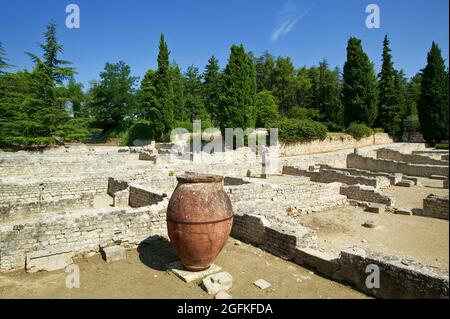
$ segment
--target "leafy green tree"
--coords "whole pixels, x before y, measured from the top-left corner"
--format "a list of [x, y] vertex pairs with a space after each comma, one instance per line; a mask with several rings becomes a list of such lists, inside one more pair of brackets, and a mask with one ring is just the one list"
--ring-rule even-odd
[[277, 102], [275, 98], [270, 91], [262, 91], [257, 93], [255, 101], [256, 109], [256, 127], [260, 128], [264, 128], [268, 126], [275, 121], [277, 121], [279, 117]]
[[404, 110], [403, 110], [405, 102], [403, 99], [401, 88], [403, 77], [394, 69], [394, 65], [392, 59], [391, 50], [389, 46], [390, 42], [386, 34], [383, 44], [382, 67], [378, 76], [379, 80], [378, 85], [379, 93], [378, 116], [376, 122], [376, 126], [383, 128], [387, 133], [398, 137], [402, 132], [402, 122], [404, 114]]
[[434, 41], [427, 57], [427, 65], [422, 71], [421, 88], [421, 92], [418, 105], [418, 113], [422, 132], [426, 141], [432, 144], [438, 143], [442, 140], [448, 140], [449, 102], [449, 75], [446, 70], [444, 61], [439, 47]]
[[208, 114], [204, 104], [202, 93], [202, 81], [200, 73], [198, 68], [192, 65], [188, 67], [185, 76], [185, 98], [186, 108], [189, 112], [189, 120], [192, 124], [194, 120], [203, 120], [208, 119]]
[[309, 69], [305, 67], [300, 67], [296, 72], [294, 83], [295, 89], [295, 105], [302, 107], [316, 107], [311, 103], [312, 93], [312, 79], [317, 72], [314, 67]]
[[136, 93], [138, 104], [138, 114], [142, 117], [148, 119], [151, 107], [154, 105], [154, 101], [156, 89], [155, 87], [156, 79], [156, 70], [148, 70], [145, 74], [141, 82], [140, 88]]
[[220, 99], [220, 126], [222, 131], [226, 128], [240, 128], [245, 129], [254, 127], [256, 120], [255, 104], [256, 88], [256, 74], [255, 67], [251, 59], [244, 49], [243, 45], [232, 45], [229, 60], [224, 72], [224, 89]]
[[169, 61], [169, 50], [163, 34], [161, 34], [160, 38], [158, 59], [158, 68], [156, 72], [155, 85], [155, 93], [153, 101], [149, 110], [149, 119], [153, 124], [156, 139], [163, 140], [165, 134], [172, 130], [174, 123], [174, 102], [172, 78]]
[[344, 108], [345, 124], [347, 126], [352, 123], [363, 123], [369, 126], [372, 126], [377, 116], [378, 93], [377, 92], [377, 79], [374, 70], [373, 64], [369, 59], [367, 55], [363, 50], [360, 40], [353, 37], [349, 39], [347, 49], [347, 60], [344, 66], [343, 73], [343, 79], [344, 81], [342, 93], [342, 99]]
[[123, 122], [125, 118], [133, 113], [135, 104], [134, 87], [137, 77], [131, 76], [131, 68], [122, 61], [114, 64], [106, 63], [104, 71], [100, 73], [100, 81], [91, 88], [92, 94], [91, 108], [94, 116], [100, 127], [106, 130], [123, 127]]
[[204, 80], [203, 85], [203, 90], [204, 102], [207, 109], [211, 117], [211, 119], [214, 124], [218, 124], [219, 118], [219, 104], [220, 96], [222, 88], [222, 73], [221, 73], [218, 60], [213, 56], [208, 60], [208, 63], [205, 68], [203, 75]]
[[82, 105], [84, 103], [85, 95], [83, 91], [84, 87], [82, 83], [78, 83], [76, 82], [72, 79], [68, 84], [66, 89], [67, 93], [67, 98], [71, 106], [73, 114], [73, 117], [81, 117]]

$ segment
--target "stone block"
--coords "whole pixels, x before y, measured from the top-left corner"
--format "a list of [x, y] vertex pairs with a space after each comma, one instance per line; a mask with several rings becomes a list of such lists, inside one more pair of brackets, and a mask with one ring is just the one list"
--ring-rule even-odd
[[232, 296], [225, 291], [220, 291], [215, 295], [215, 299], [232, 299]]
[[405, 208], [395, 208], [392, 212], [395, 214], [401, 215], [405, 215], [412, 216], [413, 214], [411, 209]]
[[229, 290], [232, 286], [233, 280], [232, 275], [227, 272], [220, 272], [215, 274], [207, 276], [207, 277], [202, 280], [202, 285], [205, 291], [209, 294], [216, 294], [220, 291], [225, 291]]
[[314, 249], [310, 248], [302, 248], [296, 250], [295, 262], [300, 265], [305, 265], [327, 276], [331, 276], [334, 272], [338, 270], [339, 266], [338, 262], [339, 256]]
[[271, 284], [265, 280], [263, 279], [258, 279], [258, 280], [254, 282], [254, 285], [263, 290], [268, 288], [271, 287]]
[[42, 251], [37, 251], [26, 254], [26, 272], [33, 273], [41, 271], [54, 271], [63, 269], [72, 263], [72, 252], [65, 250], [40, 250]]
[[117, 246], [112, 246], [106, 247], [102, 249], [102, 256], [105, 261], [109, 263], [126, 259], [126, 251], [124, 247], [116, 245]]
[[379, 214], [383, 212], [384, 212], [385, 206], [381, 205], [373, 204], [368, 204], [366, 208], [365, 209], [366, 212], [375, 213], [375, 214]]
[[399, 182], [395, 185], [397, 186], [404, 187], [413, 187], [415, 183], [413, 181], [409, 180], [403, 180]]
[[167, 270], [173, 273], [182, 280], [187, 283], [203, 279], [204, 277], [217, 273], [221, 271], [221, 267], [217, 266], [218, 265], [212, 264], [208, 269], [201, 271], [195, 272], [187, 270], [179, 261], [177, 261], [166, 265]]

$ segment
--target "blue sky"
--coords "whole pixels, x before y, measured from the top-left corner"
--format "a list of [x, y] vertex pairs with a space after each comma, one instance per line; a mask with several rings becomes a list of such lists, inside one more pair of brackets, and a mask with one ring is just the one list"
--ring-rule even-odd
[[[40, 53], [36, 43], [41, 41], [45, 25], [53, 18], [57, 23], [59, 40], [64, 46], [63, 58], [73, 62], [78, 72], [77, 79], [87, 86], [90, 80], [97, 79], [106, 62], [124, 61], [131, 66], [133, 74], [140, 77], [150, 68], [155, 68], [160, 33], [164, 31], [171, 53], [171, 60], [175, 60], [183, 70], [192, 63], [202, 70], [213, 53], [219, 60], [222, 67], [226, 66], [230, 45], [243, 42], [245, 49], [259, 55], [266, 49], [274, 55], [290, 56], [296, 66], [305, 66], [317, 65], [320, 59], [327, 58], [331, 66], [343, 66], [346, 55], [346, 42], [351, 35], [362, 39], [364, 48], [379, 71], [383, 38], [386, 33], [390, 36], [396, 69], [402, 67], [408, 76], [412, 76], [426, 65], [426, 54], [433, 40], [439, 44], [448, 62], [449, 0], [215, 0], [125, 0], [0, 0], [0, 39], [7, 51], [9, 62], [21, 68], [31, 68], [30, 59], [25, 55], [25, 51]], [[366, 29], [365, 20], [368, 15], [365, 11], [366, 5], [376, 3], [381, 9], [381, 29]], [[81, 29], [66, 29], [65, 22], [67, 15], [65, 8], [72, 2], [81, 8]]]

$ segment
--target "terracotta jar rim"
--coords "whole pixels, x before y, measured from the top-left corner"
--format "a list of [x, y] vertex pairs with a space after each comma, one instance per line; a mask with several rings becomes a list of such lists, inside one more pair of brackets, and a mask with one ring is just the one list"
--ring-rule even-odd
[[192, 173], [189, 172], [184, 174], [177, 176], [177, 181], [181, 183], [218, 183], [223, 181], [224, 177], [219, 175], [206, 174], [202, 174]]

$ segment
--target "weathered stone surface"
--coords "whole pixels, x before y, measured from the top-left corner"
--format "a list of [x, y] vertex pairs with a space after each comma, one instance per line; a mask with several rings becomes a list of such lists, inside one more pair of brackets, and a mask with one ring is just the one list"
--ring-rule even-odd
[[405, 179], [401, 181], [396, 184], [396, 186], [405, 187], [412, 187], [414, 186], [414, 182], [410, 180], [405, 180]]
[[[352, 247], [341, 252], [340, 259], [340, 270], [332, 276], [337, 279], [352, 283], [361, 290], [381, 298], [429, 298], [433, 299], [438, 298], [448, 298], [449, 282], [449, 274], [441, 269], [425, 266], [417, 262], [375, 252], [358, 247]], [[366, 284], [368, 273], [366, 270], [369, 265], [378, 267], [380, 276], [380, 284], [379, 288], [368, 288]]]
[[394, 214], [403, 215], [412, 216], [413, 214], [411, 209], [405, 208], [396, 208], [392, 211]]
[[372, 229], [377, 227], [378, 225], [378, 223], [376, 221], [370, 220], [365, 222], [362, 225], [363, 227], [370, 228]]
[[225, 291], [220, 291], [215, 295], [215, 299], [232, 299], [232, 296], [228, 293]]
[[385, 208], [385, 206], [376, 204], [368, 204], [366, 208], [365, 209], [366, 212], [374, 213], [375, 214], [379, 214], [383, 212]]
[[216, 264], [212, 264], [208, 269], [201, 271], [197, 272], [193, 272], [188, 270], [178, 261], [175, 262], [167, 265], [166, 267], [169, 271], [173, 273], [178, 277], [187, 283], [195, 281], [200, 280], [205, 277], [219, 272], [221, 271], [221, 267], [217, 266]]
[[72, 263], [72, 252], [65, 250], [57, 249], [52, 250], [47, 250], [31, 252], [26, 255], [26, 272], [32, 273], [42, 271], [54, 271], [58, 270], [63, 269]]
[[227, 272], [221, 272], [208, 276], [202, 280], [202, 286], [208, 294], [216, 294], [220, 291], [225, 291], [229, 290], [232, 286], [233, 280], [232, 275]]
[[338, 262], [339, 256], [333, 254], [320, 251], [315, 249], [309, 248], [296, 249], [295, 262], [300, 265], [305, 265], [314, 269], [327, 276], [331, 276], [334, 272], [338, 270], [339, 266]]
[[112, 246], [106, 247], [102, 249], [102, 255], [104, 260], [109, 263], [126, 259], [126, 251], [124, 247], [116, 245], [117, 246]]
[[341, 194], [346, 196], [350, 199], [367, 202], [381, 204], [388, 206], [390, 206], [394, 203], [391, 197], [387, 195], [382, 193], [373, 187], [360, 185], [352, 185], [350, 186], [341, 186], [340, 191]]
[[436, 218], [449, 220], [449, 196], [437, 196], [432, 194], [423, 200], [423, 207], [422, 216]]
[[258, 280], [254, 282], [254, 285], [263, 290], [268, 288], [271, 287], [271, 284], [265, 280], [263, 279], [258, 279]]

